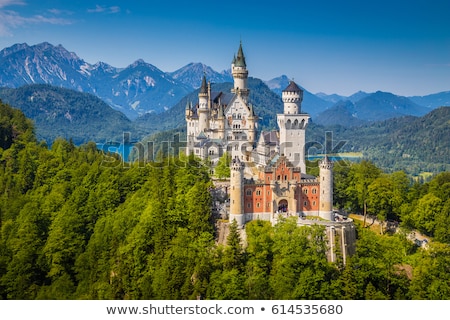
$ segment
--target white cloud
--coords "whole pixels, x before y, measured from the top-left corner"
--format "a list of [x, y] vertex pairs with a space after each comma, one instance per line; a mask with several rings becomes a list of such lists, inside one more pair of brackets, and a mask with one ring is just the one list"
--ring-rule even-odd
[[87, 12], [90, 13], [105, 13], [109, 14], [118, 13], [120, 12], [120, 7], [116, 6], [107, 7], [105, 6], [95, 5], [97, 6], [93, 9], [88, 9]]
[[25, 2], [20, 0], [0, 0], [0, 8], [1, 8], [13, 5], [25, 5]]
[[[12, 36], [12, 30], [29, 24], [44, 24], [63, 25], [67, 25], [72, 23], [71, 21], [63, 18], [46, 16], [42, 15], [26, 16], [22, 15], [16, 11], [2, 9], [8, 7], [15, 5], [26, 5], [25, 1], [17, 0], [0, 0], [0, 36]], [[50, 9], [49, 12], [53, 14], [57, 14], [57, 10], [53, 9], [53, 13]]]

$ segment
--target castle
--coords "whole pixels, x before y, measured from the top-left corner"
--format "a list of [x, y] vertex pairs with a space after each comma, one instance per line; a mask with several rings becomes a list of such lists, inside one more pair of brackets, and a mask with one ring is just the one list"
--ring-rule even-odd
[[[325, 226], [331, 248], [336, 240], [336, 236], [340, 237], [340, 244], [344, 253], [351, 254], [354, 250], [354, 242], [355, 232], [353, 223], [349, 218], [344, 221], [333, 213], [333, 164], [326, 155], [319, 163], [320, 171], [319, 177], [306, 174], [305, 147], [305, 132], [310, 116], [302, 112], [301, 105], [304, 91], [293, 81], [282, 91], [283, 113], [277, 115], [278, 131], [261, 132], [256, 140], [258, 118], [249, 99], [250, 90], [247, 85], [248, 72], [241, 42], [237, 53], [232, 60], [231, 69], [234, 80], [234, 86], [230, 93], [213, 92], [204, 75], [198, 96], [198, 103], [194, 106], [189, 102], [186, 107], [187, 137], [187, 154], [193, 154], [205, 160], [209, 159], [214, 165], [226, 150], [231, 156], [231, 169], [229, 189], [229, 221], [235, 220], [240, 228], [253, 219], [269, 220], [274, 224], [280, 216], [297, 216], [299, 225], [321, 224]], [[332, 262], [335, 257], [334, 250], [330, 250], [329, 258]]]

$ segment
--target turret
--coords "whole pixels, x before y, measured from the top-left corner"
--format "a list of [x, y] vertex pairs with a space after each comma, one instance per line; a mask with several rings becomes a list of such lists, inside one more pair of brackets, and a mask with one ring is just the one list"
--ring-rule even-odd
[[190, 103], [188, 100], [186, 104], [185, 113], [186, 119], [188, 119], [191, 115], [191, 111], [192, 111], [190, 107]]
[[209, 114], [208, 103], [209, 98], [208, 95], [208, 89], [206, 81], [206, 76], [204, 75], [202, 80], [202, 84], [198, 95], [199, 101], [198, 111], [199, 125], [199, 131], [202, 132], [209, 128], [209, 124], [208, 115]]
[[247, 85], [248, 73], [246, 66], [245, 58], [242, 47], [242, 42], [240, 44], [237, 55], [233, 59], [231, 67], [234, 80], [234, 88], [232, 91], [237, 94], [241, 94], [246, 100], [248, 98], [249, 92]]
[[225, 123], [226, 119], [224, 113], [223, 107], [219, 99], [219, 104], [217, 117], [218, 127], [218, 138], [220, 139], [224, 139], [225, 133]]
[[289, 85], [282, 91], [282, 98], [284, 105], [284, 114], [277, 114], [277, 120], [280, 131], [280, 153], [285, 155], [291, 164], [301, 168], [301, 172], [306, 173], [305, 148], [305, 133], [307, 124], [309, 120], [309, 115], [307, 114], [301, 113], [301, 104], [303, 96], [303, 92], [294, 81], [290, 81]]
[[290, 81], [289, 85], [282, 92], [282, 100], [284, 104], [284, 114], [297, 114], [301, 113], [301, 104], [303, 97], [303, 90], [300, 88], [298, 86], [294, 81]]
[[329, 160], [328, 156], [325, 156], [319, 163], [320, 173], [319, 177], [320, 181], [320, 197], [319, 216], [325, 219], [329, 220], [333, 220], [333, 167], [333, 162]]
[[229, 221], [231, 222], [235, 219], [240, 229], [245, 225], [244, 211], [243, 187], [244, 165], [238, 158], [232, 160], [231, 166], [230, 187], [230, 214]]

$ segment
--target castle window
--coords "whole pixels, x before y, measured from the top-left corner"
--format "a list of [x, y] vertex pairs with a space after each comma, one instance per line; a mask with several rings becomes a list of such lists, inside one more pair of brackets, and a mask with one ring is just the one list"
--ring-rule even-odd
[[309, 204], [308, 203], [307, 201], [304, 201], [304, 205], [305, 207]]
[[257, 207], [258, 209], [260, 207], [260, 203], [258, 201], [256, 205]]
[[316, 201], [313, 201], [312, 204], [314, 206], [316, 206]]
[[251, 208], [251, 203], [247, 203], [247, 207], [250, 208]]
[[259, 189], [257, 190], [256, 191], [256, 195], [260, 196], [261, 194], [261, 190]]
[[304, 194], [308, 194], [308, 189], [304, 188], [306, 189], [303, 189]]
[[288, 180], [287, 175], [285, 175], [284, 178], [284, 180]]
[[251, 189], [247, 189], [246, 191], [246, 195], [249, 196], [253, 195], [252, 194], [252, 190]]
[[316, 194], [317, 193], [317, 189], [315, 188], [312, 189], [312, 194]]

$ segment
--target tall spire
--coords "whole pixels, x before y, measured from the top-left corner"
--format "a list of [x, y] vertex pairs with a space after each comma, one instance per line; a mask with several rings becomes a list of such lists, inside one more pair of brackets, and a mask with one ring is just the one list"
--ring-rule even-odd
[[240, 44], [236, 58], [234, 63], [236, 67], [246, 67], [245, 57], [243, 51], [242, 46], [242, 42], [241, 40]]
[[206, 76], [204, 73], [201, 86], [199, 94], [200, 93], [207, 94], [208, 92], [208, 90], [206, 80]]

